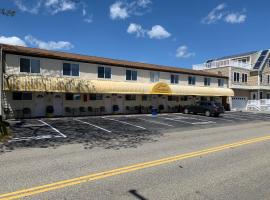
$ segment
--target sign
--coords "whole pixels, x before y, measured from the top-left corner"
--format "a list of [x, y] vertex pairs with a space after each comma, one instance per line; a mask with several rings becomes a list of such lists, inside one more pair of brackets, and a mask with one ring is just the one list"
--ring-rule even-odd
[[151, 93], [152, 94], [170, 94], [172, 93], [171, 89], [168, 84], [161, 82], [157, 83], [153, 86]]

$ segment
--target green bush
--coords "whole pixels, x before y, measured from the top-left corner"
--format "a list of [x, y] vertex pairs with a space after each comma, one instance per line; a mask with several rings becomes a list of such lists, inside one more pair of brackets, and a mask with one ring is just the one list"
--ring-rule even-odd
[[9, 124], [6, 122], [0, 121], [0, 141], [7, 137], [9, 134], [9, 129], [8, 128]]

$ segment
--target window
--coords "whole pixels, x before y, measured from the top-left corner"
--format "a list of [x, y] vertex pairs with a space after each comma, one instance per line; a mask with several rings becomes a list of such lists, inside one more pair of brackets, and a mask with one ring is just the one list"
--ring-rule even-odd
[[218, 85], [219, 87], [223, 87], [224, 85], [224, 79], [218, 79]]
[[150, 81], [153, 82], [158, 82], [159, 80], [160, 75], [159, 72], [150, 72]]
[[40, 73], [40, 60], [34, 59], [20, 58], [20, 72], [35, 73]]
[[191, 85], [195, 85], [196, 81], [196, 77], [194, 76], [189, 76], [188, 79], [188, 84]]
[[103, 95], [101, 94], [89, 94], [89, 100], [103, 100]]
[[239, 82], [240, 76], [241, 75], [237, 72], [234, 72], [234, 82]]
[[79, 64], [63, 63], [63, 75], [70, 76], [79, 76]]
[[147, 101], [149, 99], [147, 97], [149, 96], [146, 95], [142, 95], [142, 101]]
[[262, 74], [259, 75], [260, 83], [262, 83], [263, 79]]
[[270, 84], [270, 75], [266, 76], [269, 77], [267, 79], [267, 83]]
[[13, 100], [32, 100], [32, 93], [26, 92], [13, 92]]
[[126, 80], [131, 80], [136, 81], [137, 79], [137, 71], [135, 70], [126, 70]]
[[179, 97], [177, 96], [168, 96], [168, 101], [177, 101], [178, 102], [179, 101]]
[[247, 82], [247, 74], [242, 73], [242, 82], [245, 83]]
[[204, 80], [204, 86], [210, 86], [211, 78], [209, 78], [205, 77]]
[[98, 67], [98, 78], [112, 79], [111, 78], [111, 68], [109, 67]]
[[76, 94], [66, 93], [65, 98], [67, 100], [80, 100], [81, 99], [81, 95], [80, 94]]
[[179, 75], [173, 74], [171, 74], [171, 84], [178, 84], [179, 82]]
[[136, 100], [136, 95], [127, 95], [125, 96], [127, 101]]
[[181, 96], [181, 101], [188, 101], [188, 97], [186, 96]]

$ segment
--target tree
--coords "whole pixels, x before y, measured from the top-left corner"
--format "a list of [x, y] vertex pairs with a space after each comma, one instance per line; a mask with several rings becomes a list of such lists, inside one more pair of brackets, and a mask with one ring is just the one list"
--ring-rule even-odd
[[16, 11], [11, 9], [0, 8], [0, 15], [8, 16], [12, 17], [16, 15]]

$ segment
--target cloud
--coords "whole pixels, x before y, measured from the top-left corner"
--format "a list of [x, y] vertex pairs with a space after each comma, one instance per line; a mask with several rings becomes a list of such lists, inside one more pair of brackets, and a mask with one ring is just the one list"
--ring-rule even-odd
[[220, 4], [211, 11], [207, 16], [202, 19], [202, 23], [207, 24], [212, 24], [216, 23], [221, 20], [223, 20], [226, 22], [231, 24], [242, 23], [246, 21], [247, 15], [245, 14], [246, 10], [244, 8], [242, 12], [230, 12], [226, 10], [227, 5], [223, 3], [221, 4]]
[[128, 17], [129, 17], [129, 15], [127, 9], [123, 4], [123, 3], [119, 1], [117, 2], [116, 2], [110, 6], [110, 15], [111, 19], [124, 19]]
[[150, 0], [135, 0], [130, 2], [122, 0], [118, 0], [110, 6], [110, 18], [114, 20], [117, 19], [125, 19], [133, 15], [141, 16], [150, 11], [150, 4], [153, 2]]
[[136, 34], [137, 37], [143, 37], [145, 34], [146, 30], [142, 28], [142, 26], [138, 24], [132, 23], [131, 23], [128, 28], [127, 31], [127, 33], [132, 34]]
[[202, 23], [206, 24], [210, 24], [215, 23], [220, 20], [221, 20], [224, 15], [223, 9], [224, 10], [226, 6], [226, 5], [227, 4], [223, 3], [221, 4], [220, 4], [208, 13], [208, 15], [202, 19]]
[[180, 46], [176, 49], [176, 54], [174, 55], [178, 58], [187, 58], [195, 56], [195, 53], [193, 52], [188, 52], [188, 47], [184, 45]]
[[38, 14], [40, 9], [42, 5], [42, 1], [41, 0], [37, 1], [35, 5], [30, 6], [26, 5], [26, 3], [22, 0], [15, 0], [14, 2], [16, 6], [17, 6], [19, 10], [23, 12], [27, 12], [33, 14]]
[[247, 17], [245, 14], [235, 13], [231, 13], [227, 15], [224, 20], [228, 23], [234, 24], [241, 23], [245, 22], [245, 21]]
[[170, 37], [171, 35], [166, 29], [159, 25], [154, 25], [156, 26], [153, 26], [151, 30], [147, 32], [148, 36], [152, 39], [162, 39]]
[[57, 12], [62, 12], [66, 11], [75, 10], [77, 7], [77, 1], [73, 0], [45, 0], [45, 4], [44, 4], [48, 11], [53, 15], [59, 13]]
[[51, 50], [68, 50], [74, 47], [70, 42], [66, 41], [60, 41], [54, 42], [56, 41], [50, 41], [46, 42], [38, 39], [30, 35], [26, 35], [28, 36], [25, 36], [25, 41], [31, 45], [42, 49]]
[[91, 15], [87, 16], [85, 19], [84, 17], [84, 22], [88, 23], [92, 23], [93, 21], [93, 15]]
[[19, 37], [13, 36], [10, 37], [0, 36], [0, 43], [4, 44], [15, 45], [22, 46], [26, 46], [26, 43], [21, 39]]
[[164, 39], [170, 37], [171, 35], [167, 30], [160, 25], [154, 25], [151, 29], [151, 30], [144, 29], [140, 24], [130, 23], [130, 24], [127, 30], [127, 33], [132, 34], [136, 34], [136, 37], [144, 37], [146, 33], [147, 35], [150, 39]]

